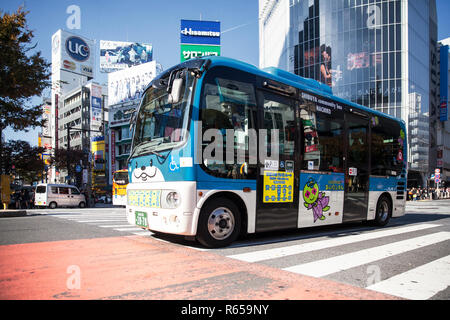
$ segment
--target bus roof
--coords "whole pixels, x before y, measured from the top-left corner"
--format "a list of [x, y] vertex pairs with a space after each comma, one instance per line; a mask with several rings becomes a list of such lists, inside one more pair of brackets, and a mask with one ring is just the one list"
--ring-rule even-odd
[[260, 69], [253, 65], [241, 61], [225, 57], [209, 56], [202, 59], [207, 59], [211, 60], [211, 67], [215, 65], [221, 65], [236, 68], [246, 72], [253, 73], [266, 78], [286, 84], [299, 89], [307, 91], [311, 93], [317, 94], [330, 99], [375, 115], [385, 117], [400, 122], [405, 126], [405, 122], [403, 120], [381, 112], [355, 103], [338, 97], [333, 95], [332, 90], [329, 86], [312, 79], [305, 78], [278, 68], [272, 67]]

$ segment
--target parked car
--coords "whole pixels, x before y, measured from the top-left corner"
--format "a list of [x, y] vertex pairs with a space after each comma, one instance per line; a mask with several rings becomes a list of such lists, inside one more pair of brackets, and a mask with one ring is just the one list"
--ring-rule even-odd
[[53, 209], [57, 207], [78, 207], [82, 208], [86, 207], [86, 201], [85, 197], [75, 186], [63, 184], [39, 184], [36, 186], [35, 199], [35, 207], [49, 207]]

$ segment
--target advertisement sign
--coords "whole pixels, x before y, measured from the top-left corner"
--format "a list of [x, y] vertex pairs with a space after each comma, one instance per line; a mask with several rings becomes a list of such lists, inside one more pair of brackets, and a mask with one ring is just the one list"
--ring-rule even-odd
[[139, 99], [147, 86], [156, 75], [156, 62], [154, 61], [143, 64], [119, 71], [108, 74], [108, 103], [110, 106], [116, 104]]
[[112, 72], [125, 69], [134, 66], [153, 61], [153, 48], [151, 44], [144, 44], [132, 42], [108, 41], [100, 40], [100, 72]]
[[111, 150], [110, 155], [111, 153], [111, 159], [110, 163], [111, 171], [112, 173], [116, 171], [115, 164], [115, 160], [116, 156], [115, 151], [116, 151], [115, 144], [115, 131], [113, 130], [109, 131], [111, 132], [110, 136], [111, 140]]
[[215, 45], [220, 45], [220, 22], [216, 21], [208, 21], [186, 20], [181, 20], [181, 27], [180, 34], [181, 44], [192, 44]]
[[180, 61], [182, 62], [194, 58], [212, 55], [216, 56], [220, 56], [220, 22], [215, 21], [181, 20], [180, 40], [181, 46]]
[[95, 137], [90, 140], [92, 140], [91, 145], [91, 152], [93, 155], [94, 165], [93, 169], [96, 170], [104, 170], [104, 162], [102, 163], [97, 163], [98, 160], [105, 160], [105, 141], [104, 136], [98, 136], [100, 137]]
[[211, 55], [216, 56], [220, 56], [220, 46], [198, 45], [188, 45], [182, 44], [181, 47], [181, 62], [194, 58], [198, 58]]
[[94, 77], [94, 61], [95, 43], [94, 41], [63, 30], [59, 30], [52, 36], [52, 72], [55, 72], [59, 69], [90, 77]]
[[44, 103], [42, 107], [43, 108], [42, 119], [47, 122], [44, 123], [46, 124], [42, 126], [42, 134], [44, 138], [47, 137], [51, 136], [51, 104]]
[[370, 65], [370, 58], [368, 53], [366, 52], [362, 52], [360, 53], [349, 53], [347, 57], [347, 70], [352, 70], [357, 69], [368, 68]]
[[102, 87], [98, 85], [94, 84], [92, 84], [91, 89], [91, 125], [94, 126], [101, 126], [102, 122]]
[[264, 171], [264, 180], [263, 203], [286, 203], [293, 202], [293, 196], [294, 176], [293, 172], [268, 171]]

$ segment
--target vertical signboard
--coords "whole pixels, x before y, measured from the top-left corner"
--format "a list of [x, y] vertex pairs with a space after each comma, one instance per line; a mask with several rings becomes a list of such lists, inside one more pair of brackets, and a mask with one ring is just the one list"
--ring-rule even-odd
[[181, 50], [180, 58], [181, 62], [192, 58], [196, 58], [211, 55], [220, 56], [220, 22], [214, 21], [181, 20], [180, 36]]
[[111, 130], [110, 132], [111, 132], [110, 136], [111, 140], [111, 149], [110, 153], [111, 159], [110, 163], [111, 171], [111, 175], [109, 176], [112, 176], [112, 172], [113, 174], [116, 170], [115, 165], [115, 156], [116, 158], [115, 149], [115, 130]]
[[449, 50], [449, 46], [441, 46], [440, 51], [440, 121], [444, 122], [448, 120], [448, 72], [449, 68], [448, 61]]
[[97, 126], [97, 127], [101, 126], [102, 122], [102, 87], [98, 85], [92, 84], [91, 89], [91, 126]]

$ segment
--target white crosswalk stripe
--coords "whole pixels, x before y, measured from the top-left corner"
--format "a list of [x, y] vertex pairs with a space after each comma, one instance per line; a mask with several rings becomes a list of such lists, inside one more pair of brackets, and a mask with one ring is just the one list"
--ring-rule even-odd
[[379, 260], [420, 248], [448, 240], [450, 240], [450, 232], [440, 232], [432, 234], [392, 243], [368, 249], [362, 250], [352, 253], [344, 254], [339, 256], [290, 267], [283, 269], [291, 272], [318, 277], [322, 277], [334, 273]]
[[131, 234], [148, 235], [149, 232], [128, 223], [125, 212], [123, 210], [117, 211], [119, 210], [115, 208], [111, 209], [98, 209], [89, 209], [85, 211], [73, 212], [58, 212], [50, 211], [47, 213], [53, 217], [81, 223], [85, 223], [87, 224], [122, 232], [128, 232]]
[[368, 289], [393, 295], [412, 300], [425, 300], [430, 298], [450, 286], [450, 256], [447, 256], [395, 276], [367, 287]]
[[422, 224], [418, 225], [373, 232], [347, 236], [334, 239], [329, 239], [315, 242], [296, 245], [286, 247], [269, 249], [246, 253], [228, 256], [231, 258], [249, 262], [255, 262], [283, 257], [318, 250], [344, 245], [363, 241], [376, 239], [389, 236], [432, 228], [440, 226], [435, 224]]
[[[239, 252], [226, 257], [253, 263], [262, 262], [266, 265], [276, 267], [286, 271], [316, 277], [330, 277], [334, 279], [341, 279], [341, 274], [347, 274], [351, 268], [354, 273], [355, 268], [374, 263], [380, 264], [389, 263], [389, 259], [394, 258], [402, 254], [414, 254], [415, 250], [422, 250], [434, 245], [445, 246], [445, 242], [450, 240], [450, 232], [435, 229], [444, 225], [424, 223], [379, 230], [363, 232], [359, 234], [346, 235], [335, 238], [306, 242], [298, 244], [274, 247], [268, 249], [258, 250], [259, 246], [255, 246], [255, 251], [245, 252], [249, 247], [239, 247], [233, 250]], [[355, 284], [376, 291], [408, 299], [429, 299], [450, 286], [450, 255], [424, 263], [423, 259], [414, 265], [423, 265], [394, 275], [395, 270], [390, 270], [389, 277], [372, 285], [368, 281], [365, 285], [360, 282]], [[334, 247], [352, 245], [341, 249], [348, 252], [336, 255]], [[321, 250], [319, 259], [311, 261], [312, 253]], [[295, 262], [301, 261], [304, 254], [310, 262], [295, 264]], [[371, 244], [365, 241], [378, 239], [377, 244], [367, 248]], [[352, 249], [358, 248], [359, 242], [364, 249]], [[395, 239], [399, 234], [403, 240]], [[386, 244], [379, 245], [381, 241]], [[306, 239], [298, 239], [303, 242]], [[388, 260], [382, 262], [383, 258]]]

